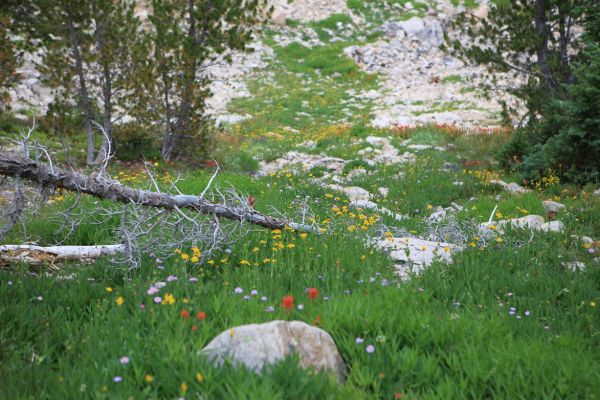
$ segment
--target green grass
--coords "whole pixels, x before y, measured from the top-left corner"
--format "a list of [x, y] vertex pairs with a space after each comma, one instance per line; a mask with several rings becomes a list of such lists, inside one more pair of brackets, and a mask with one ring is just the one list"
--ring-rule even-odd
[[[233, 247], [231, 254], [215, 254], [215, 265], [196, 265], [171, 257], [160, 270], [151, 256], [146, 258], [140, 270], [129, 273], [113, 268], [107, 260], [88, 266], [69, 264], [60, 274], [75, 274], [74, 280], [59, 280], [41, 273], [33, 278], [22, 265], [0, 271], [1, 397], [14, 399], [67, 398], [172, 398], [179, 397], [280, 399], [363, 398], [450, 398], [597, 398], [600, 391], [599, 344], [600, 322], [600, 271], [591, 254], [570, 234], [600, 236], [600, 200], [586, 198], [566, 185], [553, 189], [570, 208], [560, 217], [568, 228], [564, 234], [530, 236], [522, 232], [507, 232], [505, 242], [480, 248], [476, 246], [456, 255], [454, 265], [435, 264], [419, 277], [405, 283], [398, 282], [387, 257], [365, 245], [365, 233], [348, 232], [347, 225], [359, 223], [358, 215], [333, 216], [330, 208], [346, 204], [345, 197], [308, 183], [304, 174], [256, 179], [244, 175], [241, 170], [220, 176], [216, 185], [232, 185], [255, 196], [258, 209], [267, 212], [271, 206], [289, 210], [297, 193], [320, 200], [314, 207], [320, 219], [333, 218], [329, 233], [322, 236], [255, 231]], [[497, 201], [498, 190], [459, 168], [451, 173], [440, 170], [445, 162], [457, 163], [469, 146], [487, 159], [494, 136], [455, 136], [428, 128], [411, 132], [411, 143], [454, 144], [447, 152], [421, 151], [416, 165], [378, 167], [372, 175], [358, 177], [352, 182], [375, 193], [378, 186], [390, 187], [390, 194], [380, 204], [412, 217], [399, 226], [421, 233], [421, 220], [431, 212], [428, 206], [447, 205], [454, 201], [466, 207], [458, 217], [483, 223], [496, 205], [504, 217], [519, 217], [523, 212], [543, 214], [540, 202], [550, 195], [538, 192], [516, 197], [505, 194]], [[264, 322], [276, 319], [291, 319], [316, 323], [332, 335], [348, 367], [347, 383], [341, 387], [326, 374], [315, 374], [299, 369], [291, 358], [261, 377], [243, 369], [215, 368], [195, 353], [221, 331], [242, 324]], [[49, 214], [70, 204], [70, 196], [66, 201], [46, 207], [28, 226], [31, 239], [46, 245], [54, 240], [57, 223], [47, 223]], [[86, 219], [69, 243], [112, 243], [118, 220], [101, 229]], [[146, 289], [157, 281], [167, 282], [170, 275], [178, 277], [159, 292], [172, 294], [177, 301], [171, 305], [154, 304]], [[209, 180], [210, 171], [189, 172], [180, 185], [184, 193], [194, 193]], [[346, 136], [335, 136], [335, 147], [351, 147], [351, 140], [373, 132], [357, 124]], [[306, 306], [287, 315], [279, 306], [282, 296], [290, 294]], [[583, 260], [589, 270], [575, 274], [562, 268], [561, 261]], [[232, 291], [236, 287], [259, 292], [247, 300]], [[319, 289], [320, 298], [312, 303], [304, 291], [308, 286]], [[200, 310], [208, 315], [205, 321], [193, 320]], [[376, 345], [375, 354], [365, 353], [366, 344]], [[7, 241], [20, 241], [18, 228]], [[184, 308], [193, 316], [189, 321], [180, 316]], [[124, 355], [131, 359], [126, 366], [118, 361]], [[453, 186], [453, 180], [465, 181], [462, 187]], [[274, 250], [274, 243], [283, 243], [284, 249]], [[494, 168], [485, 163], [473, 170]], [[400, 171], [406, 174], [403, 179], [393, 179]], [[363, 344], [354, 343], [357, 336], [366, 340]], [[516, 315], [509, 315], [510, 307], [516, 307]], [[151, 383], [145, 381], [146, 374], [154, 377]], [[264, 311], [274, 305], [275, 312]]]
[[[125, 272], [105, 258], [91, 265], [68, 263], [57, 274], [17, 264], [0, 268], [0, 399], [152, 398], [261, 399], [598, 399], [600, 391], [600, 268], [595, 256], [572, 235], [600, 238], [600, 199], [589, 195], [598, 185], [582, 188], [560, 184], [515, 197], [488, 183], [490, 178], [516, 181], [513, 173], [497, 169], [493, 152], [508, 139], [506, 134], [470, 135], [427, 127], [403, 132], [369, 128], [371, 104], [349, 94], [378, 88], [378, 76], [366, 74], [342, 54], [346, 46], [359, 43], [356, 34], [340, 42], [330, 42], [326, 29], [337, 30], [337, 22], [350, 23], [349, 16], [336, 15], [312, 24], [325, 45], [310, 48], [295, 44], [284, 47], [274, 45], [275, 57], [266, 69], [273, 78], [258, 74], [247, 83], [252, 96], [231, 102], [230, 111], [254, 116], [222, 132], [214, 155], [224, 170], [213, 185], [223, 188], [231, 186], [254, 196], [257, 210], [269, 214], [272, 206], [286, 213], [294, 213], [296, 196], [309, 197], [318, 221], [329, 230], [322, 236], [254, 229], [227, 252], [213, 254], [212, 263], [193, 264], [172, 253], [159, 269], [155, 255], [145, 254], [140, 270]], [[344, 209], [349, 200], [343, 195], [310, 182], [310, 178], [325, 175], [325, 168], [253, 178], [261, 160], [271, 161], [306, 140], [315, 140], [317, 148], [300, 150], [348, 159], [343, 175], [360, 166], [370, 172], [349, 182], [376, 194], [379, 187], [390, 188], [387, 198], [375, 197], [377, 203], [409, 218], [399, 222], [383, 216], [379, 221], [417, 236], [426, 233], [425, 220], [436, 206], [448, 207], [454, 201], [465, 208], [456, 215], [461, 221], [486, 222], [494, 208], [504, 219], [533, 214], [545, 215], [541, 201], [554, 197], [568, 206], [557, 218], [566, 223], [564, 234], [534, 234], [508, 230], [501, 241], [484, 246], [473, 231], [466, 249], [455, 256], [453, 265], [437, 263], [407, 282], [399, 282], [391, 259], [365, 243], [377, 235], [373, 226], [357, 230], [373, 212]], [[227, 366], [217, 369], [196, 353], [220, 332], [238, 325], [265, 322], [277, 319], [299, 320], [318, 325], [331, 334], [348, 368], [347, 382], [340, 386], [328, 375], [303, 371], [292, 357], [261, 375]], [[388, 136], [402, 153], [402, 142], [446, 146], [448, 151], [428, 150], [419, 152], [416, 164], [370, 166], [356, 153], [368, 145], [360, 141], [369, 135]], [[64, 201], [45, 205], [23, 225], [16, 226], [2, 243], [36, 242], [46, 246], [60, 239], [58, 212], [69, 207], [75, 198], [67, 194]], [[84, 220], [65, 244], [100, 244], [117, 242], [118, 217], [100, 226], [92, 212], [96, 199], [83, 197]], [[407, 18], [426, 11], [426, 2], [413, 2], [413, 13], [384, 8], [381, 1], [348, 0], [349, 7], [366, 17], [365, 32], [388, 18]], [[211, 178], [212, 170], [179, 170], [160, 164], [159, 173], [181, 174], [180, 190], [197, 195]], [[157, 282], [168, 282], [158, 295], [173, 294], [175, 304], [155, 304], [146, 290]], [[4, 115], [0, 120], [1, 135], [12, 137], [28, 125]], [[63, 145], [43, 128], [35, 137], [59, 153]], [[280, 306], [282, 297], [290, 294], [305, 307], [287, 314]], [[81, 160], [84, 139], [76, 132], [65, 140]], [[586, 271], [574, 274], [561, 266], [562, 261], [580, 261], [588, 265]], [[438, 102], [428, 112], [453, 110], [460, 104]], [[123, 165], [110, 171], [135, 176], [136, 165]], [[310, 302], [304, 289], [316, 287], [321, 296]], [[137, 187], [149, 186], [142, 177], [126, 182]], [[304, 29], [299, 21], [287, 20], [289, 28]], [[443, 82], [459, 83], [461, 78], [449, 75]], [[199, 311], [207, 314], [204, 322], [194, 318]], [[364, 351], [368, 344], [376, 346], [375, 354]], [[243, 287], [243, 295], [234, 294], [235, 287]], [[191, 319], [182, 318], [183, 309], [189, 312]], [[129, 364], [119, 362], [127, 355]]]

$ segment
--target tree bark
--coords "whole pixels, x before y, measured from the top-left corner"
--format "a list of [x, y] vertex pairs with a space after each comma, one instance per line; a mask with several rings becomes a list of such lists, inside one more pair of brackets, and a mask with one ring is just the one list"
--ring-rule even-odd
[[166, 160], [172, 160], [175, 156], [176, 150], [182, 138], [191, 126], [191, 110], [193, 98], [193, 92], [195, 83], [197, 66], [197, 56], [196, 51], [197, 45], [197, 34], [195, 10], [195, 4], [194, 0], [188, 0], [188, 34], [189, 48], [184, 50], [184, 66], [181, 98], [177, 115], [177, 118], [172, 130], [166, 130], [161, 152], [161, 156]]
[[296, 230], [318, 233], [318, 229], [311, 226], [289, 222], [261, 214], [255, 211], [239, 211], [204, 199], [194, 195], [175, 195], [135, 189], [126, 186], [115, 180], [102, 177], [85, 175], [72, 171], [68, 171], [24, 157], [20, 154], [12, 152], [2, 152], [0, 156], [0, 175], [11, 176], [32, 181], [46, 187], [60, 188], [75, 192], [88, 194], [99, 198], [126, 203], [133, 203], [143, 206], [158, 207], [168, 209], [189, 209], [204, 214], [214, 215], [221, 218], [247, 222], [271, 229], [282, 229], [288, 226]]
[[105, 22], [99, 22], [96, 33], [97, 37], [97, 42], [100, 58], [100, 62], [102, 66], [102, 93], [104, 106], [103, 109], [103, 128], [104, 134], [102, 140], [102, 144], [95, 160], [95, 164], [103, 164], [110, 156], [109, 151], [112, 138], [112, 78], [105, 41], [105, 35], [106, 29]]
[[72, 20], [69, 15], [68, 26], [70, 37], [71, 47], [79, 82], [79, 90], [81, 105], [84, 115], [84, 127], [87, 138], [87, 142], [86, 165], [92, 165], [94, 161], [94, 134], [92, 124], [92, 114], [86, 82], [82, 58], [79, 47], [80, 47], [77, 33]]
[[0, 245], [0, 261], [11, 262], [26, 262], [32, 265], [44, 264], [48, 262], [53, 263], [68, 260], [88, 260], [104, 256], [117, 254], [125, 251], [126, 246], [121, 244], [116, 245], [75, 246], [54, 246], [44, 247], [33, 245]]
[[547, 7], [546, 0], [535, 0], [534, 10], [535, 14], [534, 20], [535, 24], [535, 29], [539, 37], [539, 43], [537, 51], [537, 61], [545, 80], [545, 84], [548, 89], [552, 88], [552, 73], [548, 59], [548, 43], [549, 39], [548, 35], [546, 11]]

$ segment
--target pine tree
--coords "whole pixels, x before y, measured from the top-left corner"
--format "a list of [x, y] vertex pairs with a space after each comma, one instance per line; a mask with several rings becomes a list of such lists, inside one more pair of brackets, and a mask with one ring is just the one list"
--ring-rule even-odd
[[153, 13], [150, 19], [153, 26], [154, 66], [153, 74], [156, 78], [156, 97], [162, 99], [156, 109], [160, 110], [164, 126], [161, 154], [164, 159], [172, 160], [182, 153], [184, 149], [193, 149], [200, 153], [209, 146], [207, 135], [210, 124], [206, 111], [205, 100], [210, 94], [208, 87], [210, 80], [203, 72], [207, 66], [223, 57], [227, 60], [228, 53], [233, 50], [245, 50], [265, 5], [265, 0], [152, 0]]
[[[46, 77], [45, 83], [56, 89], [58, 108], [65, 110], [75, 96], [83, 117], [83, 123], [87, 138], [86, 164], [102, 163], [106, 159], [114, 122], [123, 116], [116, 112], [126, 113], [133, 105], [133, 96], [136, 91], [141, 69], [148, 60], [145, 50], [148, 46], [143, 43], [140, 22], [134, 15], [135, 3], [127, 0], [30, 0], [37, 16], [29, 21], [29, 37], [44, 47], [46, 53], [40, 68]], [[99, 151], [96, 153], [95, 144], [96, 140], [93, 123], [99, 120], [103, 121], [101, 125], [104, 133]]]

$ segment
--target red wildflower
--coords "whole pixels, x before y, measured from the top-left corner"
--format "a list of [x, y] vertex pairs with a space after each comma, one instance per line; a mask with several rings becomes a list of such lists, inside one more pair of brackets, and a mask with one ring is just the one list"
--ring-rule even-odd
[[315, 288], [310, 288], [309, 287], [308, 292], [309, 299], [314, 300], [318, 298], [319, 293], [317, 289]]
[[251, 207], [254, 208], [255, 202], [255, 197], [251, 195], [249, 195], [248, 198], [248, 202]]
[[203, 321], [206, 317], [206, 316], [205, 312], [198, 312], [196, 316], [196, 317], [199, 321]]
[[547, 219], [549, 220], [553, 220], [555, 215], [555, 212], [551, 211], [548, 211], [547, 214]]
[[196, 331], [197, 330], [197, 326], [195, 325], [194, 324], [191, 328], [192, 331]]
[[281, 306], [286, 309], [287, 312], [289, 313], [294, 307], [294, 297], [290, 295], [286, 295], [288, 296], [284, 296], [282, 302]]
[[319, 325], [321, 321], [321, 317], [320, 316], [316, 316], [316, 317], [313, 322], [313, 325], [317, 326]]
[[189, 313], [186, 309], [182, 310], [180, 314], [182, 318], [187, 319], [189, 319]]

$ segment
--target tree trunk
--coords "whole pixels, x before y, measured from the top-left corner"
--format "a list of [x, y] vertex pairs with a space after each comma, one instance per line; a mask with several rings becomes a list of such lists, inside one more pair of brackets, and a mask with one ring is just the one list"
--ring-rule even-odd
[[68, 27], [70, 35], [71, 47], [72, 52], [79, 81], [79, 90], [81, 105], [84, 115], [84, 127], [87, 138], [87, 142], [86, 165], [92, 165], [94, 161], [94, 133], [92, 125], [92, 114], [86, 82], [82, 58], [79, 48], [79, 42], [73, 20], [69, 18], [68, 23]]
[[189, 209], [204, 214], [214, 215], [217, 217], [240, 221], [244, 221], [271, 229], [282, 229], [289, 225], [293, 229], [318, 233], [318, 229], [310, 226], [288, 222], [283, 220], [263, 215], [253, 210], [245, 209], [236, 209], [208, 201], [196, 195], [175, 195], [135, 189], [125, 186], [118, 181], [96, 176], [89, 176], [72, 171], [68, 171], [24, 157], [20, 154], [12, 152], [0, 153], [0, 175], [17, 177], [35, 182], [45, 187], [60, 188], [75, 192], [88, 194], [99, 198], [126, 203], [132, 203], [142, 206], [148, 206], [169, 209]]
[[112, 138], [112, 79], [109, 60], [105, 42], [105, 31], [106, 27], [104, 22], [99, 22], [98, 27], [96, 32], [97, 38], [98, 51], [100, 56], [100, 63], [102, 66], [102, 93], [104, 106], [103, 109], [103, 128], [104, 134], [102, 140], [102, 144], [95, 160], [95, 164], [103, 164], [110, 156], [110, 146]]
[[197, 61], [196, 46], [197, 48], [197, 38], [196, 17], [194, 12], [195, 6], [194, 0], [188, 0], [188, 8], [189, 20], [188, 35], [189, 47], [184, 49], [184, 66], [181, 98], [176, 122], [170, 131], [166, 131], [161, 152], [161, 156], [166, 160], [173, 160], [179, 143], [186, 133], [191, 127], [191, 111], [195, 81], [196, 77]]
[[33, 245], [0, 245], [0, 264], [3, 262], [25, 262], [31, 265], [38, 265], [46, 263], [54, 264], [52, 263], [68, 260], [83, 261], [124, 252], [126, 248], [126, 245], [120, 244], [116, 245], [76, 246], [56, 246], [44, 247]]
[[537, 62], [545, 81], [544, 83], [547, 89], [551, 89], [553, 85], [552, 82], [552, 72], [549, 65], [548, 58], [548, 41], [549, 39], [548, 34], [546, 12], [547, 7], [546, 0], [535, 0], [534, 10], [535, 12], [535, 28], [538, 35], [539, 42], [537, 52]]

